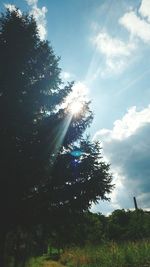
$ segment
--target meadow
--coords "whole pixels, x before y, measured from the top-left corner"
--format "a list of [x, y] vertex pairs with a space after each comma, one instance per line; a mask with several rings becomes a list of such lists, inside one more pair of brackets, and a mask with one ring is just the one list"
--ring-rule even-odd
[[55, 262], [48, 259], [48, 256], [45, 257], [33, 258], [27, 263], [26, 267], [65, 267], [63, 266], [70, 267], [150, 267], [150, 241], [139, 241], [137, 242], [127, 242], [123, 243], [109, 242], [105, 244], [98, 246], [87, 246], [83, 248], [76, 247], [65, 249], [60, 258], [59, 261]]

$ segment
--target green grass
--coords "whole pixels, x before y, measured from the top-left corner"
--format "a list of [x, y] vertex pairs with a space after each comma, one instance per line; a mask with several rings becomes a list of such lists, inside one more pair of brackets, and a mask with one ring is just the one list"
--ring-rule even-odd
[[35, 258], [32, 258], [26, 263], [26, 267], [43, 267], [44, 261], [45, 261], [45, 257], [39, 257]]
[[87, 247], [82, 249], [80, 248], [74, 248], [66, 250], [62, 256], [61, 257], [61, 263], [69, 267], [150, 267], [150, 243], [146, 241], [144, 242], [133, 242], [121, 244], [113, 243], [109, 243], [101, 246], [95, 247]]
[[[32, 258], [26, 262], [25, 267], [43, 267], [44, 261], [45, 263], [45, 257], [38, 257], [34, 258], [34, 257]], [[12, 256], [11, 258], [9, 257], [6, 262], [6, 266], [9, 267], [14, 267], [14, 260]], [[22, 265], [22, 263], [21, 263], [16, 267], [21, 267]]]
[[66, 267], [64, 266], [59, 262], [51, 260], [50, 259], [49, 261], [47, 256], [43, 256], [43, 257], [32, 258], [27, 262], [25, 267]]
[[39, 258], [34, 258], [30, 259], [30, 260], [26, 265], [26, 267], [66, 267], [61, 264], [61, 263], [50, 260], [46, 260], [46, 258], [44, 257], [37, 257]]
[[32, 258], [26, 265], [26, 267], [84, 267], [150, 267], [150, 242], [146, 241], [141, 241], [137, 242], [129, 242], [117, 244], [118, 243], [109, 242], [106, 244], [95, 247], [96, 246], [88, 246], [84, 248], [75, 247], [65, 250], [61, 257], [59, 261], [48, 260], [48, 256], [44, 257]]

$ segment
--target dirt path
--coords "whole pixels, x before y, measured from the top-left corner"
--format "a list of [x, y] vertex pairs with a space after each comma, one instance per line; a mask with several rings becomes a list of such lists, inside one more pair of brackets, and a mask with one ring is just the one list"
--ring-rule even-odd
[[67, 267], [63, 265], [58, 262], [52, 261], [46, 261], [43, 266], [44, 267]]

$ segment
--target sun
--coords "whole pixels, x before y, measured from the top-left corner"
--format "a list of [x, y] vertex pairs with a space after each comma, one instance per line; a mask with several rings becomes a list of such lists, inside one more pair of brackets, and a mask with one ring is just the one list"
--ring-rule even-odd
[[76, 115], [80, 113], [81, 113], [83, 106], [83, 104], [79, 101], [75, 100], [74, 102], [70, 103], [69, 107], [69, 111], [70, 111], [72, 115]]
[[80, 116], [84, 110], [85, 104], [88, 99], [87, 95], [88, 93], [88, 89], [83, 83], [79, 82], [77, 82], [73, 87], [71, 92], [64, 100], [61, 107], [65, 109], [68, 115], [68, 112], [71, 117], [75, 117]]

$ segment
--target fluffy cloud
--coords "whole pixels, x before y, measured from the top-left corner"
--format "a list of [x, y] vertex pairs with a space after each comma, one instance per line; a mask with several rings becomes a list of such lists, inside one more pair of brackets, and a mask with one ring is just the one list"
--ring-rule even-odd
[[18, 9], [18, 11], [15, 6], [16, 5], [10, 4], [4, 4], [5, 8], [9, 10], [10, 12], [15, 11], [17, 10], [18, 14], [18, 16], [22, 16], [22, 12]]
[[126, 66], [128, 64], [128, 60], [131, 54], [136, 48], [136, 47], [135, 43], [128, 41], [130, 42], [125, 42], [117, 38], [114, 38], [110, 36], [107, 32], [99, 32], [95, 37], [93, 41], [94, 44], [99, 52], [104, 55], [106, 60], [106, 64], [107, 70], [110, 70], [117, 73], [122, 71]]
[[29, 4], [27, 5], [36, 5], [38, 2], [38, 0], [27, 0], [25, 1]]
[[42, 40], [44, 40], [45, 39], [47, 34], [46, 27], [46, 15], [47, 11], [48, 11], [46, 7], [44, 6], [41, 8], [40, 8], [37, 6], [38, 2], [38, 0], [26, 0], [27, 3], [31, 8], [30, 14], [33, 15], [37, 23], [39, 35]]
[[105, 129], [100, 131], [96, 134], [94, 138], [101, 140], [103, 145], [104, 155], [109, 161], [111, 164], [112, 171], [114, 175], [114, 183], [117, 185], [111, 197], [112, 201], [111, 204], [114, 208], [118, 207], [123, 208], [130, 208], [134, 206], [131, 203], [131, 198], [136, 195], [141, 208], [150, 208], [150, 184], [149, 180], [150, 174], [150, 138], [149, 140], [150, 132], [150, 106], [149, 106], [141, 111], [137, 111], [136, 107], [132, 107], [122, 119], [115, 122], [112, 130]]
[[128, 56], [130, 55], [131, 51], [134, 47], [133, 44], [128, 43], [126, 44], [122, 41], [116, 38], [113, 38], [109, 36], [106, 32], [100, 32], [96, 37], [94, 41], [97, 46], [98, 49], [109, 58], [109, 57], [113, 57]]
[[109, 72], [118, 74], [125, 70], [131, 61], [131, 57], [134, 61], [134, 51], [140, 48], [140, 44], [139, 40], [147, 44], [150, 44], [150, 0], [142, 0], [139, 9], [135, 10], [132, 8], [121, 17], [118, 21], [119, 25], [126, 29], [129, 33], [128, 41], [124, 41], [117, 37], [113, 37], [108, 34], [107, 31], [102, 31], [98, 32], [98, 26], [93, 27], [93, 31], [97, 32], [92, 40], [98, 51], [105, 57], [105, 61], [106, 65], [103, 71], [98, 71], [95, 77], [96, 79], [99, 74], [104, 75], [108, 74]]
[[140, 7], [137, 12], [132, 10], [132, 11], [126, 13], [120, 18], [119, 23], [127, 29], [131, 35], [136, 37], [146, 43], [150, 43], [150, 1], [148, 0], [142, 0], [141, 3]]
[[16, 9], [15, 5], [11, 4], [4, 4], [5, 8], [9, 9], [11, 11], [15, 11]]
[[147, 108], [139, 112], [137, 111], [135, 106], [133, 107], [131, 107], [121, 120], [116, 120], [114, 123], [114, 125], [113, 130], [103, 129], [96, 133], [95, 138], [100, 135], [104, 136], [106, 141], [107, 140], [114, 139], [119, 140], [123, 140], [134, 134], [137, 130], [139, 128], [140, 128], [147, 123], [150, 123], [150, 106]]
[[134, 11], [132, 11], [127, 13], [121, 18], [120, 19], [120, 24], [124, 26], [131, 34], [139, 38], [143, 41], [146, 42], [150, 42], [150, 24], [145, 20], [138, 17]]
[[141, 5], [139, 9], [139, 11], [142, 16], [147, 18], [149, 22], [150, 20], [150, 1], [148, 0], [143, 0], [141, 3]]
[[73, 75], [70, 73], [65, 71], [62, 71], [61, 76], [61, 78], [65, 81], [67, 81], [69, 78], [70, 80]]

